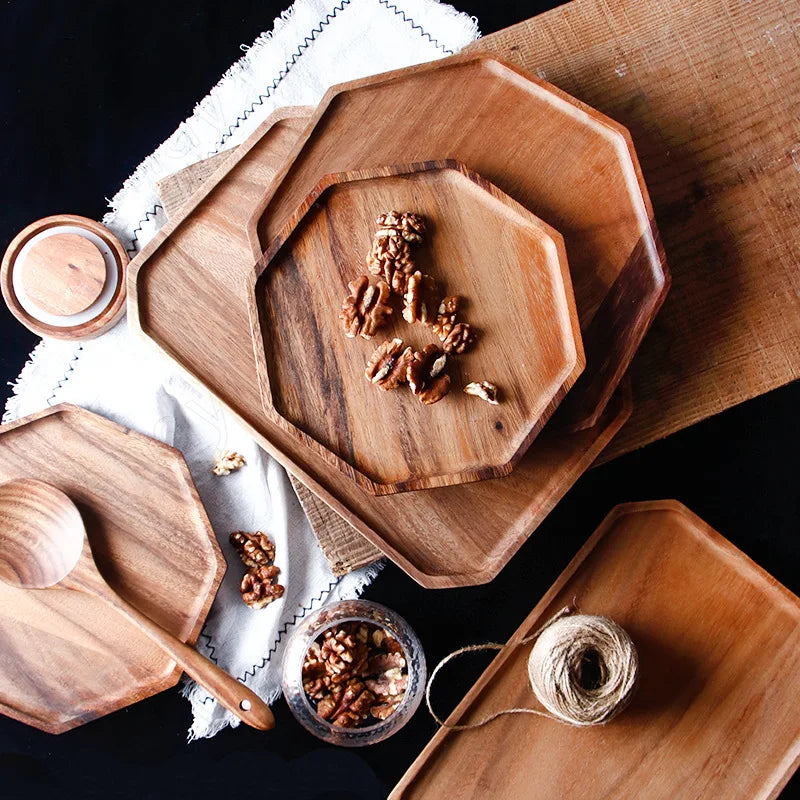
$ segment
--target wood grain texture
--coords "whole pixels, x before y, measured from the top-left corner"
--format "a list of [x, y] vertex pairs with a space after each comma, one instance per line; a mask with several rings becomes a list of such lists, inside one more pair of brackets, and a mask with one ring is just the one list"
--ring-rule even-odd
[[[129, 603], [179, 639], [192, 644], [196, 640], [226, 566], [184, 460], [176, 450], [75, 406], [59, 405], [0, 428], [0, 483], [21, 478], [35, 478], [51, 484], [71, 497], [81, 514], [96, 560], [109, 584]], [[0, 712], [49, 732], [59, 733], [137, 701], [175, 684], [181, 672], [174, 662], [137, 629], [123, 621], [99, 599], [68, 590], [23, 591], [0, 584]]]
[[135, 626], [224, 707], [247, 724], [262, 731], [274, 727], [274, 718], [268, 706], [248, 688], [197, 651], [164, 629], [119, 595], [104, 578], [95, 560], [80, 512], [68, 495], [50, 484], [37, 479], [23, 478], [0, 483], [0, 580], [14, 588], [43, 591], [68, 590], [82, 592], [102, 601]]
[[57, 234], [42, 240], [34, 245], [20, 266], [23, 286], [28, 297], [38, 306], [48, 312], [60, 316], [68, 316], [87, 310], [99, 297], [106, 283], [106, 266], [102, 253], [91, 241], [77, 234]]
[[[60, 214], [40, 219], [30, 224], [13, 239], [6, 250], [0, 266], [0, 289], [7, 306], [14, 316], [28, 329], [40, 336], [63, 339], [91, 339], [112, 328], [121, 318], [126, 309], [126, 289], [125, 270], [129, 257], [123, 245], [101, 224], [93, 220], [77, 215]], [[13, 287], [13, 277], [15, 269], [26, 266], [17, 264], [17, 258], [25, 244], [37, 234], [51, 228], [64, 225], [82, 227], [98, 236], [110, 249], [116, 261], [118, 271], [117, 284], [108, 305], [96, 316], [87, 322], [66, 327], [60, 327], [43, 322], [32, 316], [22, 306]], [[40, 280], [36, 278], [32, 283], [32, 289], [47, 302], [53, 302], [52, 293], [45, 291]]]
[[450, 723], [468, 723], [498, 709], [514, 706], [538, 707], [527, 679], [526, 663], [530, 647], [514, 645], [574, 600], [582, 612], [610, 616], [628, 631], [640, 655], [640, 684], [630, 706], [607, 726], [580, 729], [535, 716], [505, 716], [479, 729], [461, 732], [440, 729], [394, 790], [390, 798], [504, 798], [649, 798], [704, 797], [748, 800], [775, 797], [800, 762], [800, 722], [795, 711], [800, 684], [800, 601], [679, 502], [660, 501], [617, 506], [603, 522], [448, 719]]
[[[328, 175], [318, 183], [262, 259], [253, 297], [254, 339], [265, 411], [271, 418], [375, 495], [464, 483], [509, 475], [585, 366], [579, 325], [562, 236], [458, 161], [441, 161]], [[396, 297], [390, 323], [371, 340], [345, 337], [338, 315], [350, 282], [367, 272], [365, 257], [371, 247], [377, 215], [393, 208], [421, 214], [429, 227], [423, 243], [413, 249], [414, 265], [437, 280], [440, 295], [457, 294], [467, 302], [463, 317], [478, 331], [478, 343], [465, 354], [449, 356], [446, 369], [453, 382], [450, 394], [432, 407], [423, 405], [409, 390], [383, 392], [364, 379], [364, 367], [379, 342], [397, 337], [416, 350], [440, 340], [426, 325], [411, 325], [402, 318], [402, 301]], [[476, 401], [461, 391], [469, 381], [489, 379], [502, 388], [503, 402], [498, 406]]]
[[[342, 517], [304, 485], [297, 477], [290, 473], [290, 481], [334, 575], [338, 577], [374, 562], [383, 556], [381, 551], [365, 538]], [[224, 153], [199, 162], [164, 178], [158, 182], [159, 195], [166, 214], [170, 218], [175, 217], [194, 192], [198, 190], [204, 182], [212, 176], [222, 159], [232, 155], [236, 147]]]
[[[510, 476], [486, 482], [376, 498], [367, 495], [321, 457], [310, 457], [299, 442], [267, 418], [261, 406], [258, 377], [249, 332], [241, 320], [248, 320], [246, 281], [253, 281], [259, 244], [246, 238], [248, 201], [250, 212], [269, 185], [298, 135], [298, 117], [287, 119], [278, 114], [267, 120], [236, 152], [222, 170], [216, 173], [131, 263], [128, 273], [130, 322], [139, 333], [183, 368], [187, 376], [212, 394], [237, 417], [256, 441], [353, 527], [423, 586], [441, 588], [476, 584], [491, 580], [614, 436], [630, 414], [627, 395], [618, 395], [594, 427], [567, 436], [543, 433]], [[205, 226], [217, 232], [220, 242], [212, 247], [203, 246]], [[211, 347], [201, 334], [210, 322], [216, 333]], [[251, 244], [257, 249], [252, 261], [244, 260]], [[186, 297], [199, 297], [202, 302], [188, 304]]]
[[[797, 200], [800, 147], [796, 114], [800, 96], [800, 4], [793, 0], [763, 0], [751, 3], [710, 0], [700, 3], [681, 0], [657, 5], [609, 0], [577, 0], [473, 43], [468, 50], [496, 53], [545, 78], [624, 124], [632, 134], [652, 198], [663, 242], [673, 268], [674, 285], [666, 304], [634, 363], [635, 416], [602, 458], [615, 457], [797, 378], [800, 374], [800, 205]], [[588, 361], [591, 337], [586, 335]]]
[[[323, 174], [387, 165], [450, 158], [462, 161], [564, 235], [582, 331], [586, 331], [609, 295], [616, 311], [603, 314], [603, 349], [588, 364], [575, 389], [574, 398], [586, 397], [586, 405], [574, 403], [561, 424], [577, 428], [591, 425], [621, 379], [646, 330], [662, 303], [670, 282], [662, 254], [653, 236], [652, 209], [629, 134], [622, 126], [526, 71], [477, 54], [449, 58], [332, 87], [314, 113], [312, 124], [294, 150], [285, 170], [253, 213], [260, 240], [265, 251]], [[622, 272], [640, 267], [636, 280], [623, 276], [623, 286], [615, 286]]]

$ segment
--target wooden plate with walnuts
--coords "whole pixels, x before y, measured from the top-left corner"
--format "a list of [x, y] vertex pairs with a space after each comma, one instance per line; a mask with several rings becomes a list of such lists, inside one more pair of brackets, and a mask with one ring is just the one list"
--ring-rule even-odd
[[254, 295], [250, 297], [251, 324], [263, 406], [270, 418], [374, 495], [452, 485], [508, 475], [585, 367], [580, 330], [562, 236], [479, 175], [455, 161], [436, 161], [331, 175], [322, 179], [258, 263]]

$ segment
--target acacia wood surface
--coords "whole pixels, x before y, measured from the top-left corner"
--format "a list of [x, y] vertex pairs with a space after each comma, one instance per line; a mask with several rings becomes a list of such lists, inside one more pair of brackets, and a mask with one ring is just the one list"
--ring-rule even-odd
[[[376, 495], [469, 482], [507, 475], [536, 437], [584, 367], [580, 330], [562, 236], [485, 180], [456, 162], [428, 162], [329, 175], [316, 186], [262, 259], [254, 297], [254, 337], [265, 409], [276, 421], [370, 492]], [[395, 297], [389, 323], [370, 340], [346, 338], [338, 315], [344, 297], [349, 294], [348, 283], [369, 272], [364, 260], [371, 247], [378, 214], [393, 209], [418, 213], [427, 221], [425, 240], [411, 251], [416, 268], [436, 279], [440, 296], [457, 294], [466, 306], [459, 316], [478, 332], [477, 343], [464, 354], [450, 354], [445, 368], [452, 381], [451, 393], [434, 405], [424, 405], [406, 387], [383, 392], [364, 378], [365, 365], [380, 342], [397, 337], [416, 350], [440, 341], [429, 327], [404, 321], [401, 298]], [[467, 383], [486, 379], [501, 387], [503, 402], [495, 406], [462, 393]]]
[[629, 134], [622, 126], [528, 72], [480, 55], [462, 55], [346, 83], [329, 90], [315, 112], [312, 123], [290, 155], [288, 164], [254, 212], [254, 220], [265, 251], [322, 175], [356, 169], [449, 158], [463, 162], [556, 229], [564, 236], [582, 330], [588, 335], [593, 319], [602, 338], [593, 352], [587, 342], [587, 365], [575, 388], [574, 399], [560, 424], [582, 427], [592, 425], [622, 377], [647, 328], [663, 302], [670, 281], [654, 228], [652, 209]]
[[0, 579], [14, 587], [35, 591], [64, 589], [86, 593], [103, 601], [144, 633], [225, 708], [250, 726], [266, 731], [274, 726], [274, 718], [268, 706], [248, 688], [190, 646], [182, 642], [121, 597], [105, 580], [96, 563], [80, 512], [64, 491], [38, 479], [22, 478], [0, 484]]
[[22, 283], [29, 298], [38, 306], [48, 312], [60, 316], [69, 316], [86, 310], [98, 299], [106, 283], [106, 264], [102, 254], [93, 242], [77, 234], [67, 233], [53, 235], [34, 244], [20, 267], [22, 275]]
[[469, 724], [496, 710], [512, 707], [539, 708], [528, 681], [526, 665], [531, 645], [514, 646], [566, 605], [575, 604], [584, 613], [608, 615], [628, 631], [639, 653], [639, 684], [630, 706], [604, 727], [578, 728], [532, 715], [506, 715], [480, 728], [461, 732], [440, 729], [390, 795], [393, 800], [420, 798], [542, 798], [649, 798], [706, 797], [748, 800], [775, 797], [797, 767], [800, 756], [800, 720], [795, 712], [800, 685], [800, 600], [682, 505], [672, 500], [617, 506], [583, 547], [448, 719], [449, 724]]
[[[63, 491], [78, 507], [96, 560], [106, 581], [122, 598], [182, 642], [195, 642], [225, 569], [224, 561], [184, 460], [176, 450], [77, 407], [63, 404], [0, 427], [0, 483], [22, 478], [40, 479]], [[48, 732], [59, 733], [175, 685], [181, 671], [164, 651], [99, 598], [63, 589], [21, 590], [0, 583], [0, 711]]]
[[[128, 273], [130, 323], [229, 409], [263, 447], [368, 540], [424, 587], [443, 588], [487, 582], [496, 574], [615, 435], [631, 412], [625, 389], [616, 396], [594, 427], [565, 436], [544, 431], [509, 477], [479, 483], [372, 498], [322, 458], [308, 451], [293, 437], [269, 419], [262, 408], [244, 285], [253, 280], [261, 246], [247, 224], [254, 207], [283, 164], [304, 123], [303, 110], [285, 109], [272, 115], [164, 226], [131, 263]], [[248, 246], [253, 260], [245, 260]], [[213, 330], [211, 340], [203, 332]]]
[[[96, 221], [78, 215], [60, 214], [40, 219], [27, 226], [11, 242], [4, 253], [0, 270], [0, 290], [10, 311], [25, 327], [40, 336], [63, 339], [90, 339], [98, 336], [112, 327], [120, 320], [126, 309], [126, 291], [125, 268], [129, 261], [129, 256], [122, 244], [108, 229]], [[61, 234], [55, 234], [33, 246], [24, 263], [18, 263], [18, 256], [29, 240], [38, 234], [52, 228], [66, 225], [84, 228], [99, 237], [110, 250], [117, 264], [117, 282], [107, 306], [91, 319], [82, 323], [61, 327], [41, 321], [23, 308], [14, 288], [14, 274], [16, 269], [22, 269], [23, 286], [33, 292], [33, 299], [42, 302], [42, 308], [59, 309], [52, 313], [67, 313], [78, 305], [90, 306], [85, 304], [89, 295], [96, 292], [95, 299], [103, 291], [97, 292], [97, 283], [100, 278], [99, 265], [92, 255], [93, 266], [85, 262], [87, 251], [83, 250], [84, 262], [79, 270], [72, 269], [69, 257], [65, 258], [61, 245], [70, 245], [66, 255], [75, 254], [73, 235], [67, 242]], [[43, 253], [49, 258], [61, 256], [54, 268], [46, 266], [36, 253]], [[81, 273], [87, 279], [85, 287], [80, 282], [73, 284], [73, 273]], [[102, 271], [104, 285], [107, 280], [104, 261]], [[71, 288], [77, 289], [75, 297], [71, 297]], [[33, 257], [33, 270], [27, 267]], [[57, 240], [54, 248], [52, 239]]]
[[[574, 0], [567, 4], [470, 44], [468, 51], [495, 53], [548, 80], [624, 124], [633, 137], [673, 275], [673, 289], [633, 364], [635, 414], [602, 458], [608, 460], [800, 377], [800, 206], [797, 195], [800, 166], [800, 137], [796, 124], [800, 98], [800, 4], [795, 0], [747, 2], [675, 0], [658, 4], [617, 0]], [[591, 340], [585, 336], [588, 361]]]

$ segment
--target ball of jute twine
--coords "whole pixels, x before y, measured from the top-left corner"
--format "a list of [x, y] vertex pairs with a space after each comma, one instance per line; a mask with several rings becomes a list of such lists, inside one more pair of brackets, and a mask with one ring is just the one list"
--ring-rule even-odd
[[[434, 680], [444, 665], [453, 659], [468, 652], [503, 649], [505, 645], [494, 643], [468, 646], [455, 651], [443, 659], [432, 672], [426, 688], [426, 703], [429, 711], [438, 724], [453, 730], [467, 730], [482, 726], [505, 714], [533, 714], [577, 726], [590, 726], [607, 723], [627, 706], [635, 690], [638, 674], [638, 654], [630, 636], [616, 623], [607, 617], [574, 613], [574, 609], [568, 607], [563, 609], [534, 633], [510, 646], [518, 646], [534, 642], [527, 663], [528, 678], [534, 694], [546, 711], [530, 708], [510, 708], [495, 712], [476, 722], [462, 725], [451, 725], [439, 718], [433, 710], [430, 696]], [[588, 680], [587, 671], [592, 672], [592, 680]]]

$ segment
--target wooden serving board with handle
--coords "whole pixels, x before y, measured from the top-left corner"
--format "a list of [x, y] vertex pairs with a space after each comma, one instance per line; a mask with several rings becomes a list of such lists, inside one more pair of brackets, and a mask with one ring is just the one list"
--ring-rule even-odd
[[800, 96], [800, 4], [794, 0], [762, 0], [751, 2], [674, 0], [659, 4], [618, 0], [577, 0], [472, 43], [466, 50], [497, 54], [548, 80], [624, 124], [633, 136], [673, 274], [674, 285], [664, 308], [634, 361], [635, 413], [603, 458], [613, 458], [800, 377], [800, 208], [800, 133], [796, 122]]
[[440, 729], [393, 791], [393, 800], [496, 797], [504, 800], [560, 798], [717, 798], [736, 799], [775, 798], [800, 762], [800, 724], [796, 703], [800, 690], [800, 601], [695, 515], [674, 500], [617, 506], [599, 527], [452, 714], [449, 724], [468, 724], [504, 707], [539, 707], [529, 684], [526, 667], [531, 645], [516, 645], [565, 606], [575, 603], [581, 612], [609, 616], [627, 630], [639, 652], [639, 684], [630, 706], [606, 726], [578, 728], [537, 716], [512, 714], [466, 732]]
[[[47, 482], [66, 493], [79, 509], [98, 567], [113, 589], [144, 614], [183, 641], [195, 643], [225, 570], [225, 563], [183, 457], [174, 449], [78, 407], [62, 404], [0, 427], [0, 483], [17, 478], [33, 478]], [[60, 589], [22, 590], [0, 584], [0, 712], [51, 733], [60, 733], [149, 696], [177, 683], [181, 670], [151, 640], [101, 600], [82, 593]]]
[[[271, 418], [365, 489], [377, 495], [465, 483], [510, 474], [584, 368], [583, 349], [563, 237], [487, 181], [456, 161], [436, 161], [331, 174], [319, 182], [259, 263], [260, 275], [251, 294], [253, 335], [265, 411]], [[338, 315], [351, 283], [368, 273], [365, 256], [371, 249], [378, 215], [392, 209], [415, 212], [427, 222], [423, 241], [410, 251], [416, 268], [437, 282], [431, 310], [434, 315], [443, 296], [458, 295], [464, 307], [457, 318], [470, 323], [478, 339], [465, 353], [447, 355], [444, 370], [452, 385], [449, 394], [433, 405], [425, 405], [405, 386], [385, 392], [365, 379], [365, 366], [379, 344], [395, 338], [419, 353], [427, 345], [442, 346], [429, 325], [408, 323], [403, 316], [403, 298], [391, 293], [389, 318], [371, 339], [346, 337]], [[498, 406], [463, 393], [468, 382], [491, 379], [502, 391]]]
[[307, 121], [305, 109], [285, 109], [269, 117], [251, 137], [230, 155], [131, 263], [128, 273], [130, 323], [163, 353], [181, 366], [187, 375], [218, 398], [233, 413], [263, 447], [351, 525], [423, 586], [443, 588], [489, 582], [617, 433], [631, 412], [624, 386], [593, 427], [567, 435], [544, 431], [509, 477], [473, 484], [372, 498], [319, 456], [310, 455], [297, 440], [269, 419], [263, 410], [250, 329], [246, 285], [254, 277], [254, 265], [262, 252], [248, 213], [262, 200]]

